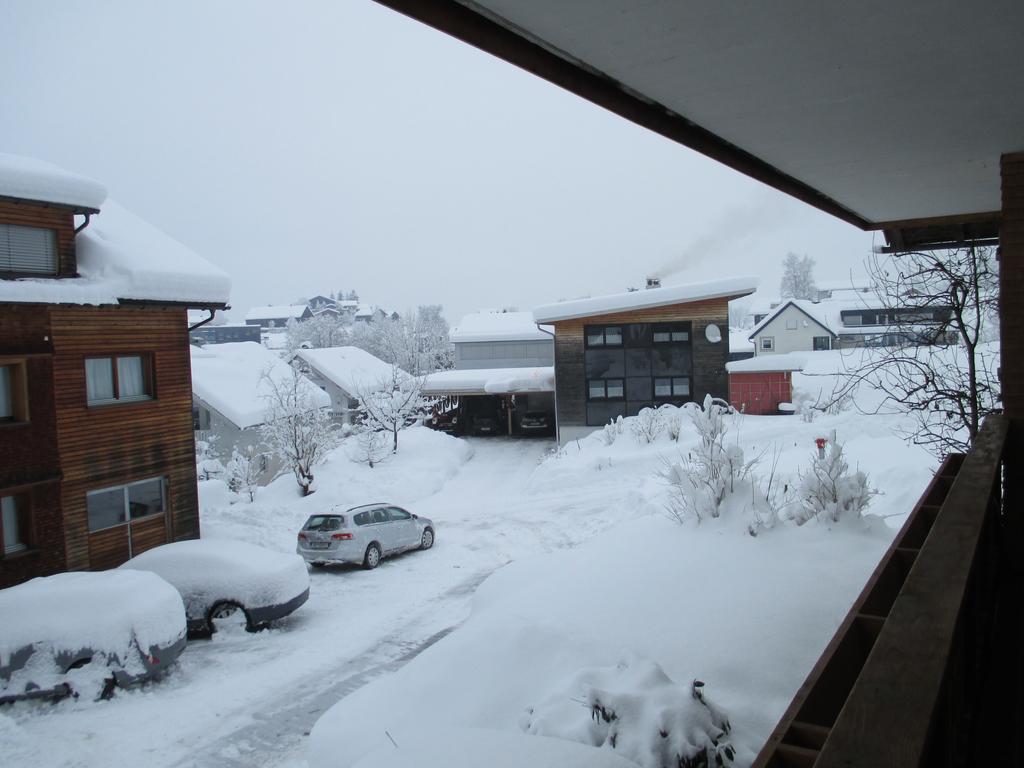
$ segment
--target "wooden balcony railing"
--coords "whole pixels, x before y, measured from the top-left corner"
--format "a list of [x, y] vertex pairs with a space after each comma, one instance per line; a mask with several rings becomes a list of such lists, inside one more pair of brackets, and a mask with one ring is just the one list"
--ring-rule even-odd
[[[754, 768], [878, 768], [893, 766], [1017, 765], [1014, 752], [1013, 714], [1003, 711], [1013, 696], [1003, 695], [1019, 681], [1019, 670], [1001, 670], [1000, 648], [1019, 644], [1000, 634], [1004, 625], [1019, 633], [1022, 610], [1019, 591], [1005, 591], [1006, 559], [1002, 548], [1004, 456], [1008, 433], [1007, 418], [989, 415], [969, 454], [948, 456], [756, 759]], [[1024, 474], [1024, 465], [1011, 470]]]

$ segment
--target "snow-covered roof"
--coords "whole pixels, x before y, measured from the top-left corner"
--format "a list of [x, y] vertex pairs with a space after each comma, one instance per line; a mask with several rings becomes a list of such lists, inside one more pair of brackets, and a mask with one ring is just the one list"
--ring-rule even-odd
[[0, 197], [5, 197], [64, 205], [91, 211], [98, 211], [108, 196], [106, 188], [95, 180], [66, 171], [58, 166], [42, 160], [4, 153], [0, 153]]
[[450, 331], [449, 338], [454, 343], [473, 342], [552, 340], [553, 328], [546, 332], [540, 329], [534, 321], [532, 312], [479, 312], [465, 315], [457, 326]]
[[[256, 342], [233, 342], [191, 348], [192, 386], [194, 395], [241, 429], [257, 426], [263, 423], [272, 389], [270, 383], [264, 379], [264, 372], [268, 373], [272, 381], [282, 383], [291, 379], [292, 369], [277, 356]], [[318, 408], [330, 407], [330, 397], [306, 378], [300, 380], [300, 386]]]
[[846, 277], [848, 278], [835, 280], [815, 281], [815, 288], [820, 291], [853, 291], [862, 292], [870, 289], [871, 285], [871, 280], [865, 277], [857, 278]]
[[533, 310], [534, 320], [539, 323], [547, 323], [619, 312], [636, 310], [711, 299], [746, 295], [755, 291], [760, 281], [755, 277], [738, 277], [727, 279], [661, 287], [653, 289], [628, 292], [605, 296], [573, 300], [546, 305]]
[[297, 352], [297, 356], [308, 364], [317, 374], [330, 381], [350, 395], [356, 395], [361, 389], [365, 391], [378, 391], [390, 380], [393, 366], [362, 349], [352, 346], [341, 346], [315, 349], [302, 349]]
[[749, 339], [754, 339], [788, 307], [793, 304], [833, 335], [843, 334], [860, 334], [884, 332], [890, 326], [844, 326], [841, 312], [853, 310], [878, 310], [886, 308], [884, 302], [870, 294], [858, 294], [856, 298], [842, 299], [826, 299], [819, 302], [813, 302], [802, 299], [788, 299], [763, 319], [749, 334]]
[[807, 355], [816, 353], [810, 352], [790, 352], [792, 353], [762, 355], [738, 361], [726, 362], [726, 369], [730, 373], [778, 372], [803, 370], [807, 360]]
[[532, 367], [459, 370], [450, 370], [438, 372], [428, 376], [422, 390], [425, 395], [438, 395], [509, 394], [535, 392], [553, 392], [555, 387], [554, 367]]
[[304, 304], [296, 305], [282, 305], [254, 307], [247, 312], [245, 317], [246, 321], [254, 320], [277, 320], [298, 319], [308, 310], [308, 306]]
[[120, 300], [148, 301], [202, 305], [226, 305], [229, 299], [230, 280], [226, 273], [169, 236], [109, 199], [89, 226], [76, 236], [76, 248], [79, 278], [28, 278], [13, 280], [0, 280], [0, 302], [103, 305], [118, 304]]

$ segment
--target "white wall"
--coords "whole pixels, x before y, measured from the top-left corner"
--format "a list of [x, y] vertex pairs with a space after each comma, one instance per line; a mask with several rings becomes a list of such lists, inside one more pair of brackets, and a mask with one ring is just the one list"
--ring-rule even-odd
[[[759, 332], [755, 339], [755, 355], [779, 354], [813, 350], [813, 338], [817, 336], [830, 336], [828, 331], [795, 306], [791, 305], [787, 307]], [[761, 341], [762, 337], [774, 337], [774, 348], [770, 351], [761, 349]], [[795, 328], [788, 328], [789, 325], [795, 325]]]

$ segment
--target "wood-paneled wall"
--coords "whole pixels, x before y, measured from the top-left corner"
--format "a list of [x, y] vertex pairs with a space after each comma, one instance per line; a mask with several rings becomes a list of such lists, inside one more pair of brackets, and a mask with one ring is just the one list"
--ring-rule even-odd
[[[191, 414], [192, 402], [190, 364], [185, 310], [178, 307], [50, 307], [53, 347], [53, 371], [59, 445], [63, 472], [62, 501], [65, 524], [65, 545], [68, 569], [106, 567], [127, 556], [116, 536], [89, 534], [86, 510], [86, 492], [158, 476], [167, 477], [168, 536], [171, 541], [196, 537], [199, 533], [194, 444]], [[92, 356], [113, 356], [121, 354], [150, 354], [154, 368], [154, 398], [148, 401], [88, 407], [86, 394], [85, 359]], [[146, 546], [153, 546], [152, 536], [146, 536]]]
[[56, 229], [57, 235], [58, 261], [57, 277], [74, 277], [77, 273], [77, 264], [75, 250], [74, 218], [72, 212], [66, 209], [27, 202], [0, 201], [0, 223]]
[[[728, 303], [731, 297], [622, 312], [555, 322], [556, 413], [559, 426], [582, 426], [586, 424], [586, 382], [584, 360], [584, 327], [590, 325], [609, 325], [635, 323], [692, 322], [693, 384], [693, 399], [699, 402], [708, 394], [725, 399], [728, 395], [728, 382], [725, 367], [728, 357]], [[723, 340], [714, 344], [707, 342], [704, 329], [711, 324], [719, 325]]]

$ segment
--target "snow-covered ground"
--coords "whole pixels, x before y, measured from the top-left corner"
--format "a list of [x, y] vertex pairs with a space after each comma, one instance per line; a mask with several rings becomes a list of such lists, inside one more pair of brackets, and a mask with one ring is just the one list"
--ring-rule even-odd
[[[203, 537], [227, 537], [291, 552], [298, 527], [311, 512], [389, 499], [437, 522], [436, 548], [387, 560], [374, 572], [345, 568], [313, 572], [310, 601], [278, 626], [255, 635], [229, 633], [190, 645], [166, 679], [103, 702], [66, 701], [56, 705], [20, 704], [0, 714], [0, 743], [15, 765], [280, 766], [382, 764], [396, 740], [406, 751], [424, 729], [485, 728], [513, 737], [529, 726], [528, 707], [549, 707], [585, 669], [611, 669], [624, 659], [635, 665], [657, 665], [675, 685], [704, 680], [706, 696], [729, 716], [739, 764], [746, 764], [777, 720], [931, 475], [933, 459], [893, 435], [895, 417], [869, 417], [850, 411], [805, 422], [796, 417], [737, 417], [730, 426], [748, 455], [778, 451], [778, 481], [792, 484], [814, 451], [814, 439], [836, 430], [851, 465], [865, 471], [882, 494], [873, 498], [870, 518], [840, 523], [784, 524], [751, 537], [742, 502], [719, 519], [681, 526], [665, 516], [666, 486], [657, 474], [664, 462], [690, 450], [696, 438], [691, 426], [677, 444], [664, 435], [648, 445], [639, 443], [626, 430], [611, 446], [591, 437], [553, 453], [550, 441], [493, 439], [461, 440], [416, 427], [402, 433], [399, 454], [373, 469], [348, 461], [343, 446], [318, 471], [318, 492], [301, 499], [290, 476], [261, 489], [254, 504], [229, 504], [222, 485], [203, 486]], [[557, 721], [533, 731], [559, 732]]]

